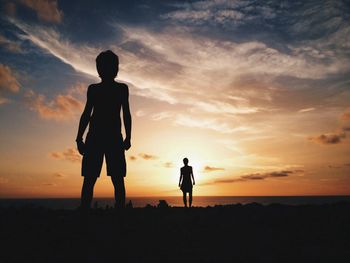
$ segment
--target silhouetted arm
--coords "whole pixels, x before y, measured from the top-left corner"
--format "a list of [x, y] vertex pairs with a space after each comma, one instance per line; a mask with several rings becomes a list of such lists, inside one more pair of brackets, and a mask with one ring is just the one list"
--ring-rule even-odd
[[126, 86], [125, 95], [122, 102], [123, 116], [123, 121], [125, 128], [126, 137], [124, 141], [124, 146], [125, 150], [128, 150], [131, 146], [131, 133], [132, 121], [129, 104], [129, 91], [128, 86]]
[[87, 94], [87, 99], [85, 107], [80, 119], [78, 131], [76, 139], [77, 145], [78, 150], [80, 154], [83, 154], [84, 152], [84, 147], [83, 136], [88, 124], [89, 124], [91, 113], [93, 109], [93, 105], [91, 97], [91, 89], [89, 86]]
[[193, 173], [193, 170], [191, 166], [191, 175], [193, 183], [193, 185], [195, 185], [195, 181]]
[[180, 169], [180, 174], [179, 183], [179, 187], [181, 187], [181, 182], [183, 178], [183, 176], [181, 171]]

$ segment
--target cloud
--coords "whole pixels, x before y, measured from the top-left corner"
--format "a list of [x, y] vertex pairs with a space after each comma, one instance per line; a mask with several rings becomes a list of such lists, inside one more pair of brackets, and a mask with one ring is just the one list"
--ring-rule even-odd
[[330, 165], [332, 164], [328, 165], [328, 168], [333, 169], [339, 169], [343, 167], [336, 165]]
[[341, 122], [341, 127], [340, 129], [344, 132], [350, 132], [350, 107], [348, 108], [341, 114], [340, 119], [342, 123]]
[[[344, 66], [349, 67], [349, 61], [348, 56], [350, 25], [347, 13], [348, 5], [344, 2], [328, 1], [324, 2], [316, 1], [309, 1], [301, 3], [293, 1], [288, 3], [278, 4], [273, 1], [238, 1], [220, 0], [218, 1], [198, 1], [194, 3], [175, 4], [175, 10], [163, 15], [162, 18], [173, 22], [174, 26], [178, 25], [187, 26], [186, 29], [190, 31], [209, 31], [214, 29], [216, 34], [221, 31], [229, 38], [230, 34], [239, 38], [254, 39], [261, 39], [265, 43], [278, 42], [280, 47], [285, 46], [289, 50], [290, 58], [284, 57], [288, 63], [293, 61], [295, 69], [307, 69], [301, 64], [308, 64], [318, 61], [321, 66], [311, 76], [302, 77], [299, 73], [297, 78], [324, 78], [316, 72], [326, 71], [327, 61], [331, 61], [332, 67], [338, 71], [349, 72]], [[294, 37], [287, 39], [288, 43], [283, 41], [276, 31], [283, 30]], [[289, 76], [294, 75], [295, 70], [290, 70]], [[245, 30], [248, 28], [256, 28], [256, 30]], [[292, 58], [304, 58], [298, 60]], [[282, 66], [282, 72], [286, 67]], [[273, 60], [273, 56], [268, 56]]]
[[154, 155], [144, 153], [140, 153], [139, 155], [142, 159], [147, 160], [153, 160], [158, 159], [158, 157]]
[[57, 2], [56, 0], [21, 0], [20, 2], [29, 8], [34, 10], [37, 14], [38, 18], [43, 21], [55, 23], [59, 23], [62, 21], [63, 13], [63, 12], [58, 9]]
[[336, 131], [332, 133], [322, 134], [318, 136], [313, 136], [309, 137], [309, 140], [325, 145], [333, 145], [342, 143], [346, 138], [347, 136], [347, 132], [349, 132], [350, 130], [350, 108], [347, 108], [340, 116], [339, 118], [341, 122]]
[[142, 117], [146, 115], [146, 112], [143, 110], [139, 110], [135, 112], [135, 115], [138, 117]]
[[231, 133], [246, 131], [250, 131], [250, 128], [245, 126], [237, 126], [235, 127], [231, 124], [230, 124], [223, 120], [219, 120], [214, 118], [208, 118], [200, 117], [194, 118], [193, 116], [189, 115], [177, 114], [175, 119], [174, 124], [188, 127], [192, 128], [196, 128], [207, 129], [226, 134]]
[[0, 65], [0, 105], [3, 104], [7, 103], [9, 100], [5, 97], [3, 96], [7, 93], [17, 93], [20, 89], [20, 85], [14, 73], [11, 68], [5, 65], [1, 64]]
[[26, 102], [30, 109], [38, 113], [41, 117], [45, 119], [64, 120], [70, 119], [78, 114], [82, 111], [84, 105], [83, 105], [82, 101], [75, 96], [76, 92], [73, 87], [72, 89], [67, 91], [65, 94], [60, 94], [56, 95], [53, 99], [49, 100], [42, 94], [38, 94], [31, 90], [27, 91], [24, 96]]
[[175, 165], [171, 162], [166, 162], [162, 165], [166, 168], [173, 168], [174, 166]]
[[136, 161], [137, 159], [137, 157], [135, 156], [129, 156], [129, 160], [132, 161]]
[[67, 176], [62, 173], [57, 173], [59, 172], [53, 174], [53, 176], [57, 178], [63, 178]]
[[307, 108], [301, 109], [297, 112], [302, 113], [313, 111], [316, 109], [312, 107], [313, 108]]
[[81, 156], [78, 151], [74, 148], [68, 148], [64, 151], [60, 152], [52, 152], [51, 151], [50, 156], [55, 159], [69, 161], [74, 163], [81, 162], [82, 157]]
[[345, 124], [342, 126], [342, 130], [345, 132], [350, 132], [350, 122], [349, 124]]
[[234, 1], [220, 1], [199, 1], [192, 3], [177, 4], [178, 10], [172, 11], [168, 13], [161, 16], [164, 19], [169, 19], [177, 23], [187, 24], [192, 25], [200, 26], [205, 25], [215, 25], [213, 26], [222, 25], [228, 25], [233, 26], [238, 24], [242, 24], [246, 20], [252, 19], [248, 17], [243, 12], [242, 6], [247, 5], [248, 1], [242, 1], [241, 3]]
[[[237, 153], [242, 156], [244, 155], [244, 152], [239, 145], [237, 140], [227, 139], [217, 139], [216, 142], [233, 152]], [[250, 135], [249, 138], [252, 138]], [[255, 136], [254, 136], [255, 138], [257, 137]]]
[[[345, 65], [338, 64], [337, 61], [331, 61], [337, 65], [337, 67], [329, 67], [320, 61], [317, 64], [303, 56], [291, 53], [285, 53], [273, 48], [262, 42], [257, 41], [253, 41], [238, 43], [231, 41], [221, 41], [201, 36], [194, 37], [191, 33], [176, 28], [166, 29], [157, 33], [148, 31], [144, 29], [125, 27], [124, 30], [126, 39], [137, 43], [147, 49], [153, 52], [155, 56], [164, 58], [165, 62], [172, 63], [164, 66], [179, 65], [179, 72], [180, 76], [187, 75], [196, 75], [203, 78], [192, 79], [192, 82], [200, 83], [207, 79], [211, 84], [213, 81], [213, 73], [218, 77], [215, 80], [217, 84], [222, 85], [224, 81], [232, 80], [237, 76], [250, 73], [257, 74], [283, 75], [304, 78], [318, 79], [323, 78], [325, 74], [331, 74], [332, 72], [341, 70], [346, 71]], [[139, 58], [144, 61], [144, 57]]]
[[263, 173], [256, 173], [243, 175], [239, 177], [233, 178], [224, 179], [220, 179], [210, 182], [202, 184], [203, 185], [209, 185], [227, 183], [232, 183], [243, 182], [260, 180], [264, 180], [270, 178], [275, 178], [286, 177], [299, 174], [304, 173], [304, 170], [298, 169], [296, 170], [289, 170], [275, 171]]
[[[196, 128], [212, 130], [218, 132], [225, 134], [233, 133], [238, 132], [247, 132], [251, 130], [251, 128], [239, 124], [235, 125], [231, 123], [227, 123], [227, 119], [223, 118], [211, 118], [203, 117], [203, 115], [193, 112], [186, 115], [180, 113], [170, 112], [165, 111], [165, 112], [156, 113], [151, 116], [151, 120], [158, 121], [166, 119], [171, 119], [174, 125], [182, 126], [192, 128]], [[198, 101], [197, 106], [202, 105]], [[215, 112], [218, 113], [220, 112]]]
[[[257, 115], [276, 110], [275, 104], [279, 103], [282, 110], [292, 103], [280, 103], [286, 100], [281, 97], [282, 92], [291, 92], [293, 84], [278, 85], [283, 78], [296, 79], [301, 82], [308, 81], [300, 89], [309, 88], [310, 82], [322, 80], [334, 74], [348, 73], [349, 69], [349, 61], [344, 56], [328, 55], [326, 60], [316, 57], [310, 58], [301, 47], [308, 46], [308, 43], [299, 43], [297, 47], [285, 45], [280, 46], [272, 45], [267, 41], [250, 39], [245, 41], [224, 39], [216, 39], [208, 33], [205, 37], [190, 29], [177, 26], [165, 27], [155, 32], [150, 29], [127, 26], [122, 26], [115, 24], [115, 28], [121, 36], [108, 47], [120, 55], [121, 66], [120, 79], [129, 83], [131, 94], [167, 103], [184, 110], [186, 114], [172, 114], [166, 113], [153, 116], [154, 120], [166, 119], [177, 125], [211, 130], [217, 132], [228, 134], [236, 132], [249, 132], [256, 130], [241, 124], [243, 118], [253, 118]], [[22, 38], [28, 40], [74, 68], [78, 71], [96, 77], [95, 58], [100, 51], [100, 47], [83, 44], [77, 44], [64, 37], [58, 31], [42, 26], [31, 26], [17, 20], [12, 22], [23, 31]], [[194, 8], [203, 9], [207, 4], [213, 11], [219, 3], [239, 12], [227, 2], [215, 1], [215, 5], [207, 3]], [[259, 11], [263, 16], [270, 17], [272, 12], [260, 7]], [[309, 107], [300, 111], [305, 112]]]
[[61, 36], [61, 34], [51, 28], [41, 26], [37, 26], [29, 25], [20, 21], [16, 19], [10, 18], [9, 21], [23, 31], [23, 33], [16, 35], [21, 39], [30, 41], [35, 45], [43, 49], [62, 61], [67, 64], [71, 66], [76, 70], [84, 73], [94, 77], [98, 77], [97, 76], [95, 65], [95, 59], [97, 55], [101, 50], [101, 49], [94, 47], [87, 46], [82, 44], [76, 45]]
[[346, 121], [350, 121], [350, 107], [348, 108], [343, 112], [341, 116], [341, 120]]
[[160, 113], [153, 114], [151, 118], [153, 119], [151, 120], [158, 121], [168, 118], [172, 117], [174, 114], [170, 112], [158, 112]]
[[221, 171], [226, 169], [225, 168], [217, 167], [205, 166], [204, 169], [205, 173], [206, 172]]
[[316, 142], [320, 144], [327, 145], [332, 145], [341, 143], [346, 137], [346, 134], [344, 133], [331, 133], [327, 134], [322, 134], [318, 136], [314, 137], [310, 137], [309, 140]]
[[5, 65], [1, 64], [0, 65], [0, 92], [10, 92], [14, 93], [19, 91], [20, 87], [20, 85], [15, 76], [14, 73], [11, 68]]
[[[284, 53], [272, 48], [261, 42], [253, 41], [241, 43], [215, 40], [201, 36], [195, 36], [191, 33], [174, 28], [167, 28], [160, 32], [153, 32], [143, 29], [123, 26], [123, 40], [114, 46], [109, 47], [117, 52], [121, 58], [121, 78], [133, 84], [133, 93], [173, 104], [179, 103], [191, 106], [205, 112], [217, 113], [240, 114], [256, 113], [260, 109], [251, 106], [247, 100], [228, 100], [229, 96], [236, 96], [232, 92], [233, 88], [237, 88], [232, 83], [243, 75], [252, 74], [257, 75], [262, 74], [276, 76], [283, 75], [304, 78], [322, 78], [326, 75], [345, 69], [345, 65], [341, 64], [334, 66], [325, 65], [319, 62], [308, 61], [302, 56]], [[93, 76], [97, 76], [95, 68], [94, 59], [101, 49], [85, 45], [76, 45], [65, 39], [56, 31], [43, 27], [33, 27], [16, 20], [11, 21], [26, 33], [21, 37], [29, 40], [79, 71]], [[130, 45], [141, 47], [138, 49], [130, 49]], [[198, 89], [206, 91], [198, 94]], [[116, 28], [121, 31], [120, 25]], [[224, 92], [217, 93], [218, 89]]]
[[11, 40], [2, 35], [0, 35], [0, 45], [1, 45], [9, 51], [15, 53], [23, 53], [23, 51], [20, 45], [14, 41]]

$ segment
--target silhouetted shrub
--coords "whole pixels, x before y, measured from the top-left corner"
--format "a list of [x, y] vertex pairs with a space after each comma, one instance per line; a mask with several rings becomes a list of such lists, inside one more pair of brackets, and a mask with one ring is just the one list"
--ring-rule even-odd
[[167, 200], [159, 200], [159, 202], [157, 206], [159, 208], [168, 208], [169, 206], [167, 202], [165, 201]]

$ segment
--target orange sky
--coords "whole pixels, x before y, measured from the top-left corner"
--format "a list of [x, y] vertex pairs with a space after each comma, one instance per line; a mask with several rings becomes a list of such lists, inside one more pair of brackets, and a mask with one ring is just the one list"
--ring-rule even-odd
[[[187, 157], [193, 167], [196, 180], [194, 195], [350, 195], [350, 78], [350, 62], [348, 49], [350, 26], [342, 7], [337, 5], [325, 10], [318, 1], [312, 6], [301, 4], [293, 7], [294, 13], [288, 11], [289, 6], [242, 4], [233, 5], [228, 1], [215, 2], [205, 1], [188, 4], [171, 5], [156, 1], [148, 9], [131, 3], [123, 5], [117, 1], [109, 6], [90, 7], [95, 12], [89, 21], [71, 13], [78, 4], [73, 1], [51, 3], [46, 11], [39, 6], [27, 6], [25, 2], [11, 3], [4, 1], [1, 8], [0, 56], [0, 198], [33, 197], [79, 197], [82, 181], [80, 174], [80, 158], [74, 143], [81, 111], [85, 102], [87, 85], [99, 81], [95, 68], [95, 58], [101, 50], [111, 49], [120, 56], [120, 70], [117, 80], [129, 84], [130, 104], [133, 119], [132, 148], [126, 153], [128, 170], [126, 184], [127, 196], [172, 196], [182, 194], [177, 186], [183, 157]], [[94, 191], [96, 197], [113, 197], [112, 184], [104, 169]], [[126, 9], [129, 16], [114, 16], [102, 22], [102, 14]]]

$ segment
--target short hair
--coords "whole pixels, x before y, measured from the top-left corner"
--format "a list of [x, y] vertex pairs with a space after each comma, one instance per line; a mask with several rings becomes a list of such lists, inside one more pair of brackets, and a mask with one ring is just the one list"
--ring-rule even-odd
[[188, 164], [189, 161], [188, 158], [184, 158], [183, 160], [184, 164]]
[[97, 71], [99, 75], [102, 79], [108, 79], [112, 78], [114, 79], [117, 75], [119, 68], [119, 59], [117, 55], [113, 52], [111, 50], [107, 50], [100, 53], [96, 58], [96, 65]]

